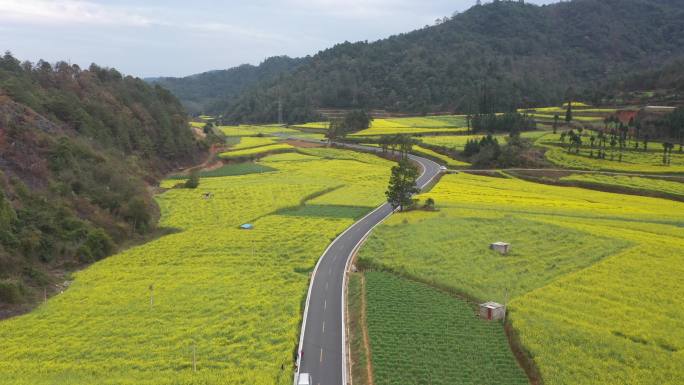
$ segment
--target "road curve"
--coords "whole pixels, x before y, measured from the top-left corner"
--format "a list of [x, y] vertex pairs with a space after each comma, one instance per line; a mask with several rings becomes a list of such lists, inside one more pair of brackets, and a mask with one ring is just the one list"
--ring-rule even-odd
[[[346, 371], [344, 307], [344, 294], [347, 266], [352, 255], [372, 229], [394, 212], [389, 204], [383, 204], [350, 227], [330, 244], [319, 260], [313, 273], [305, 307], [299, 346], [298, 373], [307, 373], [311, 375], [313, 385], [347, 385], [348, 381]], [[422, 189], [429, 185], [440, 172], [440, 165], [430, 160], [416, 156], [410, 155], [411, 160], [421, 165], [422, 173], [417, 182], [418, 187]], [[376, 148], [353, 145], [347, 145], [346, 147], [366, 151], [380, 151]], [[297, 375], [295, 375], [295, 385], [297, 380]]]

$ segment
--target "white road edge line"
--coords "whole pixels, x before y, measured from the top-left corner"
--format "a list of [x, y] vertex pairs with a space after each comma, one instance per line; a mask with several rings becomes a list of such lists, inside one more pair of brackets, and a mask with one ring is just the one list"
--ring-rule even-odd
[[328, 246], [324, 251], [316, 264], [311, 276], [305, 304], [304, 312], [300, 334], [297, 356], [297, 369], [295, 373], [294, 380], [295, 385], [301, 368], [301, 354], [306, 327], [309, 305], [314, 282], [317, 271], [324, 257], [335, 244], [341, 238], [354, 227], [357, 223], [362, 221], [383, 207], [384, 204], [369, 213], [344, 231], [332, 242]]
[[[338, 240], [348, 232], [355, 228], [357, 224], [363, 221], [387, 205], [387, 202], [381, 205], [350, 226], [333, 240], [324, 251], [316, 264], [311, 276], [304, 311], [297, 354], [297, 370], [295, 371], [293, 383], [296, 385], [301, 367], [301, 356], [311, 295], [316, 274], [323, 259], [330, 249], [337, 244]], [[341, 335], [342, 339], [342, 370], [343, 380], [342, 385], [347, 385], [347, 375], [348, 367], [346, 349], [346, 339], [345, 304], [345, 296], [347, 280], [347, 272], [351, 258], [350, 258], [368, 234], [395, 211], [394, 209], [369, 230], [355, 247], [347, 258], [345, 269], [343, 275], [342, 298], [341, 305], [342, 313], [341, 317], [342, 321]], [[422, 189], [429, 185], [432, 181], [440, 173], [438, 173], [420, 187]], [[435, 164], [439, 166], [436, 162], [420, 157], [409, 155], [412, 159], [419, 158]], [[422, 178], [428, 170], [421, 165], [423, 168], [421, 175], [416, 179]]]

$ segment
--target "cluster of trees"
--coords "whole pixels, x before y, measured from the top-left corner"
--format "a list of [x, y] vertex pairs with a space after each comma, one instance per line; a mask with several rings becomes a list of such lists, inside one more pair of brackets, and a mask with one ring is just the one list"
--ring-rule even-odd
[[406, 159], [411, 151], [413, 147], [416, 143], [415, 139], [409, 135], [399, 134], [395, 135], [384, 135], [379, 138], [378, 143], [382, 150], [383, 154], [387, 154], [389, 149], [394, 156], [397, 151], [399, 153], [402, 159]]
[[353, 110], [346, 113], [344, 117], [333, 119], [329, 122], [329, 126], [325, 137], [331, 142], [344, 137], [348, 134], [360, 131], [367, 129], [371, 126], [373, 118], [366, 110]]
[[487, 168], [492, 167], [504, 168], [513, 167], [532, 167], [537, 166], [542, 162], [543, 156], [539, 149], [534, 148], [532, 141], [521, 137], [519, 133], [511, 133], [506, 139], [505, 144], [500, 144], [498, 139], [488, 135], [478, 140], [475, 139], [467, 141], [462, 155], [468, 159], [475, 167]]
[[170, 92], [158, 86], [151, 86], [141, 80], [122, 76], [118, 71], [93, 65], [85, 70], [65, 62], [51, 64], [44, 61], [22, 63], [7, 52], [0, 60], [0, 283], [0, 302], [19, 302], [31, 296], [31, 287], [44, 286], [50, 279], [50, 267], [59, 266], [67, 269], [102, 258], [113, 252], [117, 245], [152, 230], [158, 210], [147, 187], [168, 171], [196, 160], [203, 147], [192, 135], [182, 106]]
[[[285, 121], [290, 123], [316, 118], [318, 108], [375, 108], [414, 113], [437, 112], [488, 113], [496, 111], [511, 111], [513, 106], [554, 105], [565, 100], [567, 87], [574, 85], [577, 96], [593, 90], [608, 73], [622, 73], [648, 68], [650, 63], [668, 60], [683, 53], [684, 33], [680, 27], [681, 2], [662, 0], [585, 0], [538, 6], [513, 2], [497, 2], [473, 8], [437, 25], [375, 42], [342, 43], [308, 58], [298, 65], [266, 80], [246, 87], [220, 110], [208, 111], [232, 122], [277, 122], [281, 106]], [[215, 86], [206, 81], [207, 93]], [[482, 94], [486, 94], [486, 105], [482, 105]]]
[[499, 146], [498, 140], [491, 135], [487, 135], [479, 140], [475, 139], [470, 139], [466, 142], [463, 153], [464, 157], [471, 157], [480, 153], [483, 149], [490, 148], [490, 147], [498, 150]]
[[509, 112], [502, 114], [497, 114], [493, 113], [470, 115], [467, 116], [469, 130], [473, 132], [505, 132], [513, 134], [536, 129], [536, 121], [526, 114], [521, 114], [517, 112]]
[[643, 114], [637, 115], [637, 119], [632, 119], [626, 124], [614, 115], [604, 118], [604, 130], [590, 131], [587, 135], [582, 128], [562, 132], [560, 136], [560, 144], [566, 148], [568, 153], [579, 154], [584, 142], [583, 138], [589, 141], [589, 156], [598, 159], [607, 159], [609, 153], [610, 159], [622, 162], [624, 152], [630, 149], [634, 151], [648, 151], [648, 146], [651, 140], [658, 140], [662, 142], [663, 150], [663, 165], [671, 164], [671, 155], [675, 147], [675, 143], [679, 143], [679, 152], [684, 152], [684, 108], [678, 108], [674, 112], [661, 117], [654, 118]]

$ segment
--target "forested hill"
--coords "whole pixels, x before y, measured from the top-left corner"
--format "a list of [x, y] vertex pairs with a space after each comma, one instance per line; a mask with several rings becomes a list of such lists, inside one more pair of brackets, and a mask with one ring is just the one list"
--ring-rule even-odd
[[361, 107], [413, 112], [505, 110], [516, 106], [555, 104], [565, 98], [567, 93], [581, 94], [600, 80], [627, 72], [645, 70], [684, 53], [684, 2], [677, 0], [575, 0], [543, 6], [501, 1], [472, 8], [437, 25], [375, 42], [343, 43], [319, 53], [294, 70], [246, 89], [224, 109], [208, 109], [212, 113], [222, 113], [233, 122], [276, 121], [279, 98], [283, 103], [285, 117], [291, 122], [313, 117], [315, 109]]
[[167, 77], [147, 79], [149, 82], [158, 84], [170, 90], [181, 100], [186, 108], [192, 113], [213, 112], [225, 110], [235, 97], [247, 88], [261, 81], [267, 81], [274, 80], [279, 74], [292, 71], [307, 60], [305, 59], [295, 59], [284, 56], [268, 58], [258, 66], [245, 64], [231, 69], [211, 71], [182, 78]]
[[123, 76], [115, 70], [92, 65], [87, 71], [60, 61], [54, 66], [45, 62], [21, 63], [8, 53], [0, 59], [0, 316], [43, 295], [43, 288], [52, 293], [60, 273], [109, 255], [123, 242], [147, 234], [154, 227], [157, 208], [147, 187], [166, 172], [199, 159], [200, 146], [189, 129], [185, 112], [176, 98], [167, 90], [149, 85], [142, 80]]

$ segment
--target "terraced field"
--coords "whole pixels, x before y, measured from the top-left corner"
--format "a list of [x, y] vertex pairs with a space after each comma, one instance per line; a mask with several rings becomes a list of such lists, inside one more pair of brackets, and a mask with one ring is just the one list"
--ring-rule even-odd
[[[684, 204], [668, 200], [538, 184], [519, 180], [458, 174], [445, 176], [431, 192], [421, 195], [421, 199], [434, 198], [439, 211], [403, 213], [392, 217], [376, 229], [360, 253], [360, 264], [384, 268], [482, 300], [509, 301], [510, 321], [538, 367], [545, 384], [677, 384], [684, 369], [684, 320], [675, 309], [684, 292], [680, 277], [684, 271], [684, 232]], [[512, 243], [512, 253], [502, 256], [488, 249], [489, 243], [500, 240]]]
[[239, 126], [220, 126], [219, 129], [225, 136], [233, 137], [256, 136], [260, 134], [264, 135], [283, 134], [295, 134], [300, 132], [300, 131], [276, 125], [257, 126], [251, 125], [241, 125]]
[[286, 143], [274, 143], [255, 147], [242, 149], [240, 150], [232, 150], [219, 154], [219, 157], [225, 159], [231, 159], [248, 158], [253, 157], [262, 156], [266, 154], [277, 152], [283, 152], [292, 150], [295, 148], [291, 145]]
[[434, 117], [400, 118], [392, 119], [377, 119], [373, 121], [370, 128], [350, 135], [352, 137], [361, 137], [402, 134], [419, 135], [424, 135], [444, 133], [455, 133], [467, 131], [465, 117], [461, 116], [436, 116]]
[[[157, 198], [163, 214], [161, 226], [178, 229], [175, 233], [110, 257], [76, 274], [70, 288], [29, 314], [0, 323], [0, 382], [19, 385], [68, 384], [291, 384], [293, 356], [298, 336], [302, 300], [306, 290], [309, 272], [328, 243], [362, 214], [381, 202], [391, 163], [370, 155], [356, 154], [352, 156], [341, 150], [327, 150], [329, 156], [282, 154], [263, 159], [262, 164], [276, 170], [268, 173], [202, 179], [198, 189], [172, 189]], [[237, 226], [247, 222], [255, 224], [253, 231], [239, 230]], [[170, 179], [162, 185], [169, 188], [178, 182]], [[202, 197], [207, 191], [213, 194], [209, 200]], [[345, 189], [346, 195], [331, 195]], [[193, 354], [197, 370], [193, 372]]]
[[[480, 134], [478, 135], [451, 135], [429, 136], [421, 137], [419, 140], [424, 143], [431, 145], [444, 147], [457, 150], [458, 151], [463, 151], [467, 142], [470, 140], [481, 140], [485, 135]], [[530, 131], [521, 133], [521, 137], [535, 140], [547, 134], [549, 131]], [[493, 136], [498, 140], [500, 144], [503, 144], [508, 136], [508, 135], [503, 134]]]
[[375, 384], [465, 384], [479, 385], [492, 384], [528, 384], [527, 378], [512, 354], [500, 322], [489, 322], [478, 319], [472, 306], [426, 285], [409, 281], [390, 274], [378, 272], [369, 272], [364, 274], [366, 280], [368, 324], [374, 379]]
[[[663, 174], [677, 174], [684, 173], [684, 154], [674, 150], [671, 159], [671, 164], [667, 166], [663, 165], [663, 152], [662, 145], [656, 142], [650, 143], [647, 152], [640, 149], [635, 150], [630, 146], [624, 151], [622, 162], [618, 161], [619, 153], [616, 147], [611, 161], [611, 149], [607, 148], [607, 159], [599, 159], [590, 157], [591, 151], [588, 138], [583, 138], [584, 144], [579, 154], [569, 154], [560, 142], [560, 134], [549, 133], [536, 140], [536, 144], [547, 148], [546, 156], [548, 160], [561, 167], [574, 169], [612, 171]], [[593, 149], [595, 155], [597, 150]]]
[[578, 182], [601, 187], [606, 186], [610, 187], [615, 186], [633, 190], [636, 192], [658, 192], [668, 194], [675, 196], [684, 197], [684, 183], [673, 180], [667, 180], [629, 176], [602, 175], [600, 174], [575, 174], [561, 178], [562, 181], [573, 182]]

